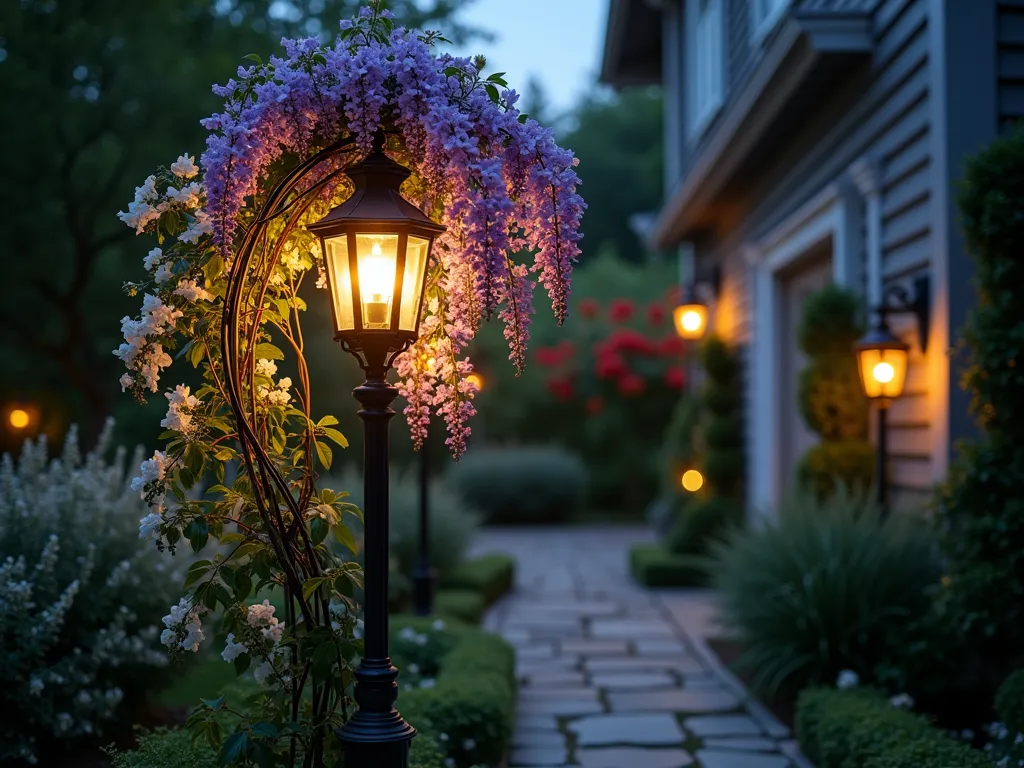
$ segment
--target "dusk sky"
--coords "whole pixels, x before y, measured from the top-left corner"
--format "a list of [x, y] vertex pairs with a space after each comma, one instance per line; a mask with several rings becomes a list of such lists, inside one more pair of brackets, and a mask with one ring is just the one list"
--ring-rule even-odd
[[534, 74], [542, 84], [553, 110], [558, 113], [567, 111], [597, 77], [607, 14], [608, 0], [475, 0], [461, 16], [468, 23], [494, 32], [497, 38], [491, 43], [473, 41], [458, 53], [483, 53], [488, 59], [487, 72], [506, 71], [509, 84], [521, 93], [525, 93], [528, 80]]

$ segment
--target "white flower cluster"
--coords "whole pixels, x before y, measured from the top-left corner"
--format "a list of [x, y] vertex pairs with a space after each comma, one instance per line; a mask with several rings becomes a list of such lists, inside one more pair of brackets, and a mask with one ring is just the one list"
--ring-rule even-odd
[[160, 637], [161, 643], [171, 648], [179, 647], [187, 651], [197, 652], [201, 643], [205, 638], [202, 628], [201, 614], [206, 610], [201, 606], [193, 606], [188, 597], [182, 597], [177, 605], [171, 607], [168, 615], [164, 616], [162, 620], [165, 627]]
[[166, 454], [161, 451], [155, 451], [152, 457], [142, 462], [140, 466], [140, 475], [134, 478], [131, 483], [131, 488], [139, 493], [141, 498], [148, 502], [150, 509], [149, 513], [139, 521], [139, 539], [159, 539], [159, 527], [162, 521], [163, 502], [164, 496], [160, 483], [165, 479], [168, 466], [170, 462]]
[[258, 384], [256, 388], [257, 399], [260, 403], [273, 406], [286, 406], [291, 400], [290, 389], [292, 385], [291, 377], [283, 377], [274, 384], [273, 377], [277, 372], [276, 363], [272, 360], [260, 358], [257, 362], [255, 368], [256, 375], [266, 377], [270, 382], [270, 386], [263, 384]]
[[[164, 212], [173, 208], [182, 211], [190, 222], [186, 231], [179, 236], [179, 240], [190, 243], [198, 242], [199, 237], [212, 231], [211, 223], [207, 214], [201, 208], [203, 201], [203, 185], [196, 181], [168, 187], [163, 195], [157, 188], [157, 178], [151, 174], [141, 186], [136, 188], [134, 197], [127, 210], [118, 213], [118, 218], [128, 226], [134, 228], [137, 235], [145, 232], [151, 223], [156, 222]], [[183, 181], [193, 178], [198, 175], [199, 169], [192, 156], [182, 155], [169, 167], [175, 177]]]
[[161, 199], [161, 195], [156, 188], [156, 176], [150, 175], [145, 180], [142, 186], [136, 188], [133, 201], [128, 205], [128, 211], [118, 212], [118, 218], [128, 226], [135, 228], [137, 234], [144, 232], [148, 224], [159, 219], [160, 215], [170, 207], [170, 202]]
[[184, 279], [179, 281], [173, 294], [182, 296], [190, 302], [195, 303], [199, 301], [209, 301], [214, 298], [212, 294], [207, 291], [194, 280], [188, 279]]
[[845, 690], [858, 687], [860, 683], [859, 675], [855, 671], [846, 669], [840, 672], [837, 679], [836, 687], [841, 690]]
[[156, 392], [161, 370], [171, 365], [172, 359], [164, 350], [163, 345], [155, 340], [170, 331], [183, 314], [180, 310], [164, 304], [160, 297], [148, 293], [143, 298], [142, 312], [139, 320], [126, 316], [122, 319], [121, 328], [125, 341], [112, 353], [123, 361], [130, 372], [122, 376], [120, 380], [122, 391], [132, 386], [138, 376], [151, 392]]
[[160, 684], [159, 669], [167, 667], [167, 655], [158, 648], [156, 627], [142, 622], [160, 613], [159, 606], [171, 600], [179, 576], [152, 555], [151, 548], [138, 541], [136, 523], [145, 507], [126, 472], [124, 450], [112, 464], [102, 458], [109, 453], [109, 427], [95, 452], [83, 457], [72, 429], [60, 458], [51, 460], [46, 440], [26, 442], [17, 461], [7, 454], [0, 459], [0, 552], [23, 553], [0, 561], [0, 625], [17, 629], [5, 634], [0, 660], [6, 671], [6, 691], [0, 698], [10, 736], [0, 746], [0, 764], [23, 761], [31, 764], [44, 761], [39, 748], [58, 739], [73, 751], [76, 738], [106, 738], [107, 725], [121, 714], [122, 698], [142, 698], [150, 686]]
[[260, 603], [248, 606], [246, 620], [248, 627], [246, 642], [237, 639], [233, 632], [226, 637], [226, 644], [221, 656], [224, 661], [231, 663], [241, 654], [254, 652], [265, 660], [252, 670], [254, 677], [258, 683], [262, 684], [276, 674], [280, 676], [287, 665], [287, 659], [284, 648], [279, 645], [285, 627], [274, 615], [276, 609], [267, 599]]
[[894, 708], [901, 709], [913, 709], [916, 702], [909, 694], [904, 692], [891, 697], [890, 703]]
[[170, 167], [171, 172], [176, 176], [182, 179], [190, 179], [196, 176], [199, 172], [199, 168], [195, 163], [194, 156], [190, 156], [182, 153]]
[[160, 426], [177, 431], [188, 437], [194, 433], [194, 412], [202, 402], [190, 392], [190, 387], [178, 384], [173, 391], [166, 392], [165, 396], [169, 403], [167, 414], [160, 422]]

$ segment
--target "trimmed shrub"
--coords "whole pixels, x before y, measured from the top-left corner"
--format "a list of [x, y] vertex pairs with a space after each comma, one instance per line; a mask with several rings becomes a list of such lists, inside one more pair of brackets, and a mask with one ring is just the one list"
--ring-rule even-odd
[[138, 736], [138, 749], [114, 754], [112, 762], [114, 768], [216, 768], [220, 765], [215, 752], [203, 739], [193, 744], [189, 731], [180, 729], [161, 729]]
[[510, 745], [514, 726], [516, 693], [515, 678], [515, 654], [513, 648], [500, 637], [477, 630], [463, 628], [452, 632], [456, 643], [440, 661], [435, 685], [402, 692], [397, 705], [407, 721], [422, 732], [436, 739], [443, 733], [446, 737], [440, 745], [459, 768], [465, 768], [481, 763], [493, 766], [501, 761]]
[[700, 462], [710, 495], [740, 499], [744, 469], [740, 412], [741, 399], [740, 395], [739, 362], [733, 349], [718, 337], [710, 336], [703, 342], [700, 352], [701, 361], [707, 376], [707, 383], [702, 394], [702, 416], [698, 434], [703, 448]]
[[460, 563], [441, 580], [441, 587], [448, 589], [464, 589], [479, 592], [483, 597], [488, 607], [512, 589], [515, 579], [515, 570], [516, 562], [514, 558], [502, 553], [491, 553], [477, 558]]
[[798, 479], [802, 486], [811, 489], [820, 499], [834, 494], [839, 487], [861, 491], [867, 490], [873, 481], [875, 450], [868, 440], [868, 404], [860, 383], [856, 359], [850, 350], [863, 333], [860, 298], [852, 292], [836, 285], [829, 285], [811, 295], [805, 302], [798, 332], [799, 344], [809, 361], [799, 378], [798, 402], [801, 414], [808, 427], [820, 436], [820, 443], [809, 450], [798, 464]]
[[958, 197], [967, 249], [974, 263], [977, 303], [967, 319], [958, 353], [968, 363], [961, 383], [972, 395], [971, 410], [981, 431], [978, 438], [963, 446], [943, 494], [940, 517], [949, 564], [949, 588], [943, 592], [943, 613], [973, 651], [979, 700], [985, 701], [1012, 670], [1024, 664], [1024, 495], [1020, 492], [1024, 481], [1024, 377], [1024, 305], [1019, 294], [1024, 283], [1024, 261], [1019, 256], [1024, 227], [1024, 132], [1019, 131], [998, 139], [966, 164], [964, 180]]
[[444, 589], [437, 591], [434, 601], [434, 613], [439, 616], [453, 618], [471, 624], [479, 624], [486, 610], [487, 605], [483, 594], [474, 590], [462, 589]]
[[1024, 733], [1024, 670], [1018, 670], [1010, 675], [1003, 683], [998, 690], [995, 699], [994, 706], [999, 719], [1012, 735]]
[[796, 731], [803, 753], [821, 768], [980, 768], [991, 765], [982, 754], [948, 738], [944, 733], [932, 727], [925, 718], [902, 709], [898, 709], [878, 693], [867, 690], [841, 691], [820, 688], [805, 690], [799, 697], [796, 715]]
[[706, 562], [701, 558], [685, 555], [674, 554], [658, 544], [638, 544], [631, 548], [629, 554], [630, 569], [634, 579], [640, 584], [647, 587], [703, 586], [707, 583]]
[[[130, 485], [123, 449], [108, 463], [103, 457], [108, 451], [112, 424], [108, 424], [95, 450], [83, 458], [74, 428], [69, 432], [60, 458], [49, 461], [46, 440], [27, 441], [17, 462], [8, 454], [0, 462], [0, 622], [4, 639], [0, 662], [5, 683], [0, 698], [0, 763], [18, 760], [45, 761], [45, 755], [64, 749], [76, 749], [107, 737], [114, 728], [125, 726], [149, 693], [164, 684], [169, 676], [168, 658], [158, 641], [160, 618], [177, 598], [178, 577], [162, 558], [156, 557], [152, 542], [139, 539], [139, 521], [149, 510]], [[133, 467], [141, 464], [142, 452], [135, 452]]]
[[731, 498], [711, 496], [697, 499], [682, 508], [667, 540], [668, 549], [675, 554], [705, 554], [714, 540], [718, 539], [730, 529], [742, 523], [744, 511], [743, 505]]
[[452, 486], [468, 505], [481, 511], [489, 523], [544, 523], [565, 521], [583, 506], [587, 479], [586, 470], [578, 457], [556, 447], [528, 447], [524, 448], [499, 448], [470, 451], [449, 473]]
[[807, 685], [835, 680], [841, 669], [853, 669], [865, 680], [871, 677], [876, 665], [901, 650], [913, 623], [929, 610], [928, 587], [936, 582], [939, 573], [933, 541], [919, 522], [899, 516], [880, 521], [876, 508], [862, 500], [841, 493], [822, 505], [806, 494], [792, 498], [781, 507], [777, 518], [754, 530], [735, 530], [725, 542], [713, 545], [711, 571], [720, 594], [721, 617], [725, 627], [735, 633], [744, 649], [740, 662], [752, 672], [756, 689], [768, 695], [792, 694]]

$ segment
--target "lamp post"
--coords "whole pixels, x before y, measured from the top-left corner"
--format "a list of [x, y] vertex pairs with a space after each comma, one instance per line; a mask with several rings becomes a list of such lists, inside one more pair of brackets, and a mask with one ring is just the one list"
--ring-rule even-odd
[[923, 352], [927, 345], [929, 308], [929, 285], [927, 277], [917, 279], [913, 298], [902, 286], [893, 286], [886, 292], [882, 304], [874, 309], [875, 319], [870, 329], [854, 346], [860, 379], [866, 397], [876, 405], [878, 423], [876, 481], [877, 502], [883, 518], [889, 515], [888, 480], [887, 413], [893, 400], [901, 396], [904, 390], [908, 365], [909, 345], [894, 335], [888, 324], [888, 317], [895, 314], [914, 314], [917, 319], [920, 345]]
[[398, 670], [391, 664], [388, 651], [388, 602], [389, 454], [388, 427], [397, 390], [385, 380], [395, 357], [417, 338], [431, 243], [445, 230], [402, 197], [398, 189], [411, 172], [388, 157], [383, 151], [384, 134], [378, 131], [371, 153], [346, 171], [356, 189], [350, 198], [308, 229], [319, 236], [328, 272], [336, 340], [359, 361], [367, 380], [352, 393], [362, 407], [359, 413], [365, 429], [364, 458], [365, 576], [364, 625], [364, 654], [355, 673], [356, 713], [336, 732], [345, 747], [346, 762], [354, 767], [407, 768], [409, 745], [416, 732], [395, 709]]

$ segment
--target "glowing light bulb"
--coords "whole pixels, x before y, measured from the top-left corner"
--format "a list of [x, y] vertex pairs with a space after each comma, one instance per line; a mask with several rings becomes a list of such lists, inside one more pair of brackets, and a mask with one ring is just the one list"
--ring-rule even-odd
[[701, 315], [696, 311], [690, 310], [683, 313], [681, 321], [681, 324], [684, 330], [691, 332], [695, 332], [701, 329], [702, 321]]
[[27, 411], [17, 408], [10, 411], [8, 418], [10, 426], [16, 429], [23, 429], [27, 427], [31, 420], [30, 414]]
[[475, 387], [477, 391], [481, 391], [483, 388], [483, 377], [476, 373], [471, 373], [466, 377], [466, 381], [472, 383]]
[[384, 327], [388, 325], [390, 303], [393, 297], [396, 263], [394, 255], [385, 254], [380, 241], [374, 241], [371, 246], [370, 253], [361, 259], [359, 266], [359, 278], [365, 312], [365, 320], [368, 325], [375, 327]]
[[891, 363], [885, 362], [879, 362], [872, 368], [872, 374], [876, 381], [883, 384], [887, 384], [893, 381], [895, 374], [895, 368]]
[[703, 486], [704, 480], [703, 476], [698, 470], [690, 469], [683, 473], [681, 480], [681, 485], [686, 491], [693, 492], [697, 491]]

